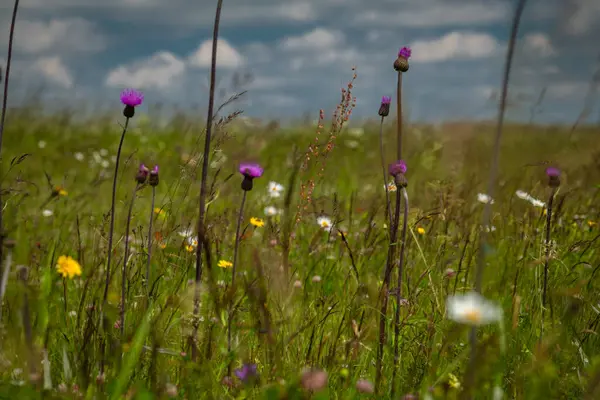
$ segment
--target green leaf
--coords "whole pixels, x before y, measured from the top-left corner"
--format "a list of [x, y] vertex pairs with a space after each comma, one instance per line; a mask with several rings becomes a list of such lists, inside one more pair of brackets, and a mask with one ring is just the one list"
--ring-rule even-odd
[[153, 309], [153, 302], [148, 306], [148, 310], [142, 321], [141, 325], [136, 332], [128, 353], [124, 361], [123, 366], [118, 376], [110, 398], [112, 400], [118, 400], [120, 397], [126, 390], [129, 384], [134, 371], [138, 363], [146, 339], [149, 334], [151, 325]]

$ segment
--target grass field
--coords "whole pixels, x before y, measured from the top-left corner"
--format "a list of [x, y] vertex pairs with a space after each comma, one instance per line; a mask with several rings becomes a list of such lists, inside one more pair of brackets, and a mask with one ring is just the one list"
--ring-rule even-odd
[[[44, 117], [30, 110], [9, 110], [3, 151], [4, 225], [9, 241], [3, 271], [10, 267], [1, 310], [0, 398], [15, 398], [155, 398], [330, 398], [335, 399], [372, 398], [461, 398], [469, 384], [480, 399], [517, 398], [597, 398], [600, 376], [598, 326], [600, 319], [599, 242], [600, 143], [595, 129], [507, 125], [502, 141], [498, 188], [495, 195], [482, 293], [503, 311], [499, 321], [478, 329], [478, 356], [470, 368], [468, 326], [449, 319], [446, 298], [472, 290], [483, 206], [477, 195], [486, 191], [494, 127], [486, 124], [452, 124], [436, 127], [407, 125], [405, 152], [410, 207], [400, 310], [398, 373], [392, 381], [395, 297], [390, 295], [380, 396], [371, 393], [379, 335], [380, 292], [389, 244], [377, 125], [366, 125], [364, 130], [343, 128], [333, 139], [327, 118], [322, 129], [306, 126], [271, 132], [236, 121], [218, 125], [210, 165], [207, 218], [210, 265], [204, 264], [198, 317], [194, 319], [195, 242], [185, 236], [195, 235], [204, 124], [181, 116], [160, 128], [144, 115], [133, 118], [124, 142], [118, 183], [112, 275], [104, 315], [111, 325], [104, 336], [100, 312], [104, 288], [112, 177], [123, 116], [75, 123], [68, 115]], [[128, 214], [139, 164], [161, 165], [153, 212], [151, 186], [140, 187], [132, 207], [123, 332], [119, 316]], [[555, 196], [548, 263], [548, 299], [545, 313], [541, 314], [547, 205], [533, 204], [518, 189], [546, 204], [551, 193], [544, 170], [549, 165], [561, 167], [561, 184]], [[259, 162], [265, 171], [247, 194], [241, 229], [235, 291], [231, 284], [237, 215], [243, 194], [238, 164], [247, 160]], [[81, 266], [81, 275], [63, 279], [55, 267], [61, 255], [72, 256]], [[150, 214], [153, 219], [149, 298], [144, 285]], [[386, 122], [384, 136], [387, 162], [395, 158], [395, 128]], [[197, 359], [193, 361], [190, 338], [197, 322]], [[320, 146], [300, 168], [316, 135]], [[280, 183], [283, 190], [277, 198], [269, 190], [270, 181]], [[319, 227], [318, 217], [331, 218], [332, 230]], [[254, 381], [242, 373], [257, 368]], [[262, 219], [264, 226], [251, 225], [251, 217]], [[106, 360], [102, 360], [102, 343], [106, 343]], [[228, 326], [231, 321], [231, 339], [228, 351]]]

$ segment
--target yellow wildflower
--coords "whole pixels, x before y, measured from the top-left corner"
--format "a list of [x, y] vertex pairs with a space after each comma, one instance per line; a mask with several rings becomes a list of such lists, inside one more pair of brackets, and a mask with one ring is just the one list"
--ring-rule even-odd
[[420, 235], [424, 235], [426, 231], [425, 230], [424, 228], [419, 226], [417, 229], [417, 231]]
[[261, 219], [260, 218], [252, 217], [250, 220], [251, 225], [255, 226], [256, 227], [263, 227], [265, 224], [265, 222]]
[[453, 374], [449, 373], [451, 374], [448, 374], [449, 380], [449, 382], [448, 382], [451, 387], [455, 389], [459, 389], [461, 388], [461, 384], [457, 377]]
[[223, 268], [229, 268], [233, 266], [232, 262], [231, 262], [224, 260], [220, 260], [218, 263], [218, 267]]
[[52, 194], [55, 196], [67, 196], [68, 194], [68, 193], [63, 187], [59, 186], [55, 186]]
[[160, 241], [159, 246], [161, 249], [165, 249], [167, 245], [166, 244], [165, 242], [161, 242]]
[[589, 220], [590, 221], [587, 221], [589, 227], [591, 228], [597, 225], [597, 222]]
[[185, 247], [186, 251], [190, 252], [190, 253], [194, 251], [195, 247], [191, 245], [186, 245]]
[[154, 214], [155, 214], [160, 217], [163, 218], [166, 216], [166, 211], [164, 209], [156, 207], [155, 209], [154, 207]]
[[61, 274], [64, 278], [68, 277], [70, 280], [75, 276], [81, 276], [81, 267], [79, 263], [71, 257], [63, 255], [59, 257], [57, 263], [56, 268], [59, 274]]

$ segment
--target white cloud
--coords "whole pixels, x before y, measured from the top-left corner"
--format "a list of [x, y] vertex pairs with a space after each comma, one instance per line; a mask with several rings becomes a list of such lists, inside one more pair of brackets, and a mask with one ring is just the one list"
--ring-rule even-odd
[[600, 2], [597, 0], [568, 0], [565, 5], [565, 10], [568, 14], [564, 20], [565, 31], [571, 35], [581, 35], [589, 31], [600, 18]]
[[550, 40], [546, 34], [540, 33], [533, 33], [525, 36], [523, 44], [525, 51], [529, 53], [533, 53], [542, 57], [548, 57], [556, 54], [556, 52], [552, 45]]
[[172, 53], [165, 51], [161, 51], [144, 60], [141, 60], [128, 65], [123, 65], [116, 68], [109, 72], [105, 82], [107, 86], [119, 87], [128, 86], [141, 89], [154, 88], [165, 88], [171, 84], [174, 79], [182, 75], [186, 68], [185, 62]]
[[66, 88], [71, 88], [74, 82], [73, 78], [69, 70], [58, 56], [51, 57], [43, 57], [36, 60], [33, 64], [33, 68], [35, 71], [40, 73], [48, 80]]
[[344, 34], [339, 31], [322, 28], [317, 28], [300, 36], [291, 36], [284, 39], [280, 44], [283, 49], [296, 51], [303, 50], [328, 49], [331, 48], [344, 42]]
[[[82, 18], [70, 18], [68, 19], [53, 19], [48, 22], [29, 20], [20, 21], [16, 24], [15, 31], [15, 46], [17, 50], [26, 53], [38, 53], [52, 50], [56, 51], [77, 52], [95, 52], [103, 50], [106, 46], [106, 38], [99, 32], [94, 24]], [[8, 39], [7, 34], [3, 42], [7, 43]]]
[[411, 44], [412, 54], [411, 60], [419, 62], [438, 62], [454, 58], [458, 60], [467, 58], [468, 59], [483, 58], [493, 56], [498, 50], [500, 45], [494, 37], [488, 34], [468, 32], [451, 32], [444, 36], [433, 40], [418, 40]]
[[[233, 47], [224, 39], [219, 39], [217, 45], [217, 66], [224, 68], [236, 68], [242, 66], [245, 62], [245, 58]], [[208, 67], [211, 65], [212, 45], [212, 40], [207, 40], [202, 42], [195, 52], [189, 56], [188, 61], [191, 66], [196, 67]]]
[[482, 25], [505, 20], [510, 12], [507, 3], [494, 2], [490, 0], [484, 3], [478, 2], [464, 2], [460, 4], [454, 1], [440, 0], [420, 0], [417, 5], [399, 2], [395, 7], [390, 6], [383, 10], [373, 10], [356, 14], [356, 21], [363, 24], [384, 25], [404, 27], [464, 26], [477, 24]]

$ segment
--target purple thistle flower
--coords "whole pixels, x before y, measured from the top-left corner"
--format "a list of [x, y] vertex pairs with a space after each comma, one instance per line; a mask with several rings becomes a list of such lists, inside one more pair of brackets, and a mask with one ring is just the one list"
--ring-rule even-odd
[[383, 104], [390, 105], [391, 103], [391, 97], [387, 96], [383, 96], [381, 102], [382, 106]]
[[399, 50], [398, 57], [402, 57], [406, 59], [409, 59], [411, 55], [412, 52], [410, 48], [408, 47], [403, 47]]
[[246, 177], [253, 179], [256, 178], [261, 177], [264, 171], [264, 170], [259, 164], [253, 163], [241, 163], [239, 166], [239, 172]]
[[405, 174], [407, 170], [407, 166], [404, 160], [399, 160], [389, 165], [389, 170], [388, 168], [390, 175], [391, 175], [395, 177], [400, 174], [404, 175]]
[[560, 171], [558, 168], [554, 167], [548, 167], [546, 170], [546, 175], [549, 177], [559, 177], [560, 175]]
[[253, 179], [256, 178], [261, 177], [264, 171], [264, 170], [259, 164], [253, 163], [241, 163], [239, 166], [239, 171], [244, 177], [244, 179], [241, 186], [244, 191], [252, 190], [253, 184]]
[[134, 89], [126, 89], [122, 91], [120, 98], [122, 103], [127, 106], [134, 107], [142, 104], [144, 97], [143, 93]]
[[234, 373], [238, 379], [239, 379], [244, 383], [248, 383], [254, 379], [258, 376], [257, 371], [257, 365], [255, 364], [245, 364], [240, 368], [235, 370]]

